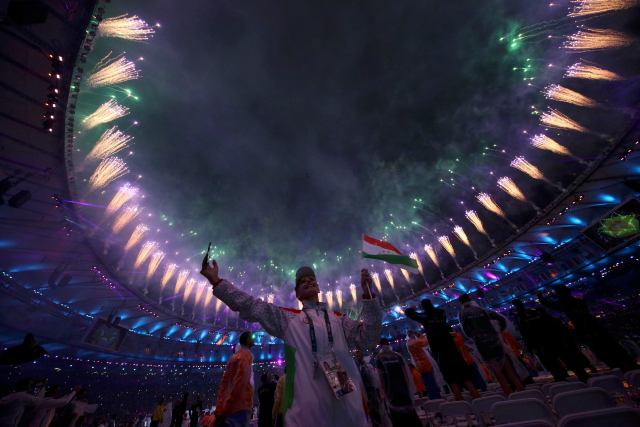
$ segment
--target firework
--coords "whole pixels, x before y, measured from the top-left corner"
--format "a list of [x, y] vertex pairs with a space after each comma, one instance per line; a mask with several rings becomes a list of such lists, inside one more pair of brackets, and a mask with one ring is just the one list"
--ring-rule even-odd
[[458, 239], [466, 245], [472, 252], [475, 258], [477, 259], [477, 254], [475, 250], [471, 244], [469, 239], [464, 230], [461, 226], [456, 225], [453, 229], [454, 234], [458, 237]]
[[503, 218], [507, 218], [505, 213], [500, 206], [495, 203], [489, 194], [482, 192], [475, 197], [487, 210]]
[[640, 6], [640, 1], [636, 0], [573, 0], [570, 2], [575, 5], [568, 15], [570, 17], [581, 17], [628, 9]]
[[512, 197], [520, 201], [525, 202], [526, 198], [520, 189], [514, 181], [510, 178], [505, 176], [498, 179], [497, 183], [498, 187], [508, 194]]
[[490, 237], [477, 213], [473, 210], [465, 210], [465, 217], [475, 226], [476, 230], [487, 237], [493, 247], [496, 247], [495, 243], [491, 237]]
[[550, 108], [547, 112], [543, 113], [541, 117], [541, 123], [548, 127], [561, 129], [572, 130], [579, 132], [587, 132], [588, 130], [584, 127], [578, 123], [571, 119], [565, 115], [554, 109]]
[[118, 130], [117, 126], [114, 126], [103, 133], [93, 148], [86, 157], [86, 161], [94, 161], [101, 160], [118, 153], [127, 147], [128, 143], [134, 138]]
[[578, 52], [582, 52], [599, 50], [624, 47], [629, 46], [634, 43], [634, 38], [620, 32], [606, 29], [585, 28], [568, 37], [568, 40], [563, 44], [563, 48]]
[[331, 291], [326, 291], [326, 297], [327, 305], [330, 307], [334, 306], [333, 305], [333, 292]]
[[119, 215], [114, 222], [112, 226], [112, 233], [116, 234], [123, 230], [126, 226], [138, 216], [141, 210], [137, 205], [126, 207]]
[[153, 36], [155, 32], [153, 28], [149, 26], [146, 22], [135, 15], [129, 16], [125, 15], [118, 16], [105, 19], [101, 21], [98, 27], [98, 35], [104, 37], [115, 37], [129, 40], [140, 41], [146, 40]]
[[139, 268], [149, 257], [152, 253], [157, 248], [158, 244], [153, 241], [148, 241], [143, 244], [138, 254], [134, 264], [134, 268]]
[[[213, 293], [211, 291], [207, 291], [205, 297], [203, 304], [206, 307], [208, 307], [213, 297]], [[204, 285], [207, 286], [207, 284]]]
[[175, 284], [174, 290], [174, 294], [177, 296], [180, 292], [187, 279], [189, 275], [189, 271], [187, 270], [181, 270], [178, 274]]
[[439, 242], [444, 248], [454, 261], [454, 262], [459, 269], [461, 268], [456, 258], [456, 254], [448, 236], [442, 236], [437, 237]]
[[318, 294], [318, 296], [319, 302], [323, 302], [323, 293], [321, 290]]
[[374, 272], [371, 276], [378, 292], [380, 295], [382, 292], [381, 281], [378, 273], [376, 272]]
[[533, 137], [530, 142], [533, 147], [535, 148], [552, 152], [556, 154], [567, 156], [574, 156], [568, 149], [551, 138], [543, 134], [538, 134]]
[[427, 254], [433, 263], [434, 263], [439, 269], [440, 265], [435, 252], [432, 246], [428, 244], [424, 244], [424, 250]]
[[164, 257], [165, 257], [165, 253], [161, 251], [158, 251], [153, 254], [149, 263], [148, 266], [146, 274], [146, 279], [149, 280], [155, 273]]
[[196, 282], [196, 280], [192, 278], [189, 278], [186, 283], [185, 288], [183, 295], [183, 304], [187, 301], [191, 293]]
[[530, 163], [522, 156], [517, 156], [510, 164], [510, 166], [521, 171], [530, 177], [537, 180], [546, 180], [546, 179], [540, 170], [535, 166]]
[[405, 269], [401, 269], [403, 268], [400, 269], [401, 273], [408, 284], [411, 284], [410, 276], [409, 272]]
[[169, 263], [165, 268], [165, 270], [161, 279], [161, 288], [164, 289], [166, 285], [173, 276], [178, 266], [174, 263]]
[[205, 290], [207, 286], [206, 287], [206, 282], [200, 282], [199, 284], [198, 282], [197, 289], [195, 295], [195, 304], [197, 305], [200, 301]]
[[218, 313], [218, 312], [222, 306], [222, 301], [220, 299], [216, 299], [215, 308], [216, 313]]
[[337, 291], [336, 289], [336, 299], [340, 308], [342, 308], [343, 301], [343, 297], [342, 292], [339, 288]]
[[349, 288], [352, 299], [354, 303], [357, 302], [357, 290], [356, 285], [352, 283], [352, 284], [349, 285]]
[[418, 266], [418, 269], [421, 275], [424, 277], [424, 274], [423, 267], [417, 253], [413, 252], [410, 254], [410, 258], [414, 259], [416, 262]]
[[126, 252], [133, 248], [142, 238], [147, 231], [148, 231], [148, 227], [142, 224], [138, 224], [132, 233], [125, 246], [124, 251]]
[[556, 84], [551, 84], [546, 87], [543, 93], [546, 98], [557, 101], [584, 107], [594, 107], [598, 105], [597, 102], [577, 92]]
[[393, 290], [395, 286], [393, 277], [390, 269], [385, 269], [384, 272], [385, 276], [391, 287]]
[[268, 294], [266, 299], [269, 304], [273, 304], [274, 302], [275, 297], [274, 294]]
[[109, 58], [110, 54], [100, 60], [92, 75], [88, 78], [87, 83], [89, 86], [94, 88], [122, 83], [126, 81], [138, 79], [140, 75], [134, 63], [128, 60], [123, 56], [121, 55], [114, 58]]
[[110, 100], [99, 106], [97, 110], [82, 120], [82, 123], [85, 129], [91, 129], [101, 124], [107, 123], [122, 117], [129, 113], [129, 109], [126, 107], [118, 104], [114, 99], [110, 99]]
[[578, 62], [567, 69], [564, 77], [592, 80], [619, 81], [624, 80], [623, 77], [613, 72], [594, 66], [585, 64]]
[[127, 183], [119, 188], [116, 194], [111, 200], [107, 206], [105, 210], [105, 216], [109, 217], [122, 207], [126, 203], [134, 197], [137, 193], [138, 189], [134, 187]]
[[128, 168], [125, 162], [119, 158], [115, 157], [109, 157], [101, 162], [95, 170], [89, 179], [89, 187], [91, 192], [105, 187], [110, 183], [128, 173]]

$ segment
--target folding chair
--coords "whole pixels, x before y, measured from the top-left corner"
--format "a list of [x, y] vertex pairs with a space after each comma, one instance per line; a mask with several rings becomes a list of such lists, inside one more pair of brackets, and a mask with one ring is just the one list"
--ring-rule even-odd
[[585, 389], [565, 392], [555, 395], [553, 399], [552, 405], [559, 417], [561, 417], [572, 414], [595, 410], [610, 408], [616, 406], [615, 401], [607, 391], [598, 387], [591, 387]]
[[526, 399], [520, 399], [497, 402], [492, 405], [492, 411], [496, 420], [496, 424], [500, 424], [538, 420], [545, 420], [555, 425], [555, 419], [550, 409], [539, 399], [528, 398]]
[[635, 427], [640, 426], [640, 410], [626, 407], [615, 407], [567, 415], [560, 420], [558, 427]]

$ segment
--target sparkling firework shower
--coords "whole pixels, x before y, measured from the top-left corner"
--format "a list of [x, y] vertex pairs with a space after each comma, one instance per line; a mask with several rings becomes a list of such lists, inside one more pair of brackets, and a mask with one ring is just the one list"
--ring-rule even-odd
[[390, 269], [385, 269], [384, 272], [386, 278], [392, 289], [396, 288], [395, 287], [394, 279], [392, 273]]
[[98, 29], [98, 35], [104, 37], [115, 37], [130, 40], [139, 41], [148, 40], [155, 32], [153, 28], [149, 26], [146, 22], [135, 15], [131, 16], [125, 14], [119, 16], [108, 18], [100, 22]]
[[488, 210], [493, 213], [503, 218], [507, 218], [505, 213], [500, 206], [496, 204], [488, 193], [480, 192], [476, 197], [480, 204]]
[[427, 254], [435, 266], [436, 265], [439, 269], [440, 267], [439, 260], [438, 260], [435, 252], [432, 246], [428, 244], [424, 244], [424, 250]]
[[93, 148], [86, 157], [86, 161], [94, 161], [101, 160], [118, 153], [127, 147], [129, 143], [134, 138], [117, 129], [117, 126], [114, 126], [103, 133]]
[[126, 203], [137, 195], [138, 189], [134, 187], [127, 183], [120, 187], [105, 209], [105, 216], [108, 217], [112, 215], [122, 207]]
[[544, 96], [548, 99], [584, 107], [594, 107], [598, 105], [595, 101], [577, 92], [556, 84], [551, 84], [546, 87], [544, 91]]
[[189, 271], [187, 270], [181, 270], [178, 274], [175, 285], [174, 291], [174, 295], [176, 295], [177, 296], [180, 292], [189, 275]]
[[[208, 307], [213, 297], [213, 293], [211, 291], [207, 291], [205, 297], [203, 304], [203, 306]], [[204, 285], [207, 286], [208, 288], [208, 285]]]
[[456, 235], [461, 242], [471, 249], [472, 253], [477, 260], [477, 254], [475, 250], [471, 244], [469, 239], [464, 230], [461, 226], [456, 225], [453, 229], [454, 234]]
[[410, 258], [414, 259], [416, 262], [418, 266], [418, 269], [421, 275], [424, 277], [424, 274], [423, 267], [417, 253], [413, 252], [410, 254]]
[[336, 299], [340, 308], [342, 308], [343, 300], [342, 290], [338, 289], [337, 291], [336, 289]]
[[349, 286], [350, 293], [353, 301], [355, 304], [357, 301], [357, 294], [356, 285], [352, 283]]
[[571, 3], [575, 5], [568, 15], [570, 17], [580, 17], [606, 13], [609, 12], [633, 8], [640, 6], [640, 1], [636, 0], [572, 0]]
[[563, 48], [578, 52], [583, 52], [624, 47], [632, 45], [635, 41], [634, 38], [620, 32], [606, 29], [585, 28], [568, 37], [568, 40], [563, 44]]
[[564, 77], [571, 78], [575, 78], [591, 80], [620, 81], [624, 80], [623, 77], [615, 73], [592, 65], [588, 65], [578, 62], [567, 69]]
[[99, 106], [97, 110], [81, 121], [85, 129], [91, 129], [101, 124], [107, 123], [127, 115], [130, 110], [126, 107], [118, 104], [114, 99], [110, 99], [110, 100]]
[[121, 212], [114, 222], [112, 226], [112, 231], [115, 235], [121, 231], [138, 216], [141, 211], [141, 209], [136, 205], [132, 206], [128, 206], [123, 210]]
[[109, 157], [101, 162], [89, 179], [89, 188], [91, 192], [105, 187], [110, 183], [119, 178], [125, 175], [129, 172], [127, 165], [123, 160], [117, 157]]
[[183, 301], [183, 304], [187, 301], [191, 293], [196, 282], [196, 280], [192, 278], [189, 278], [186, 283], [182, 301]]
[[498, 187], [504, 191], [512, 197], [520, 201], [525, 202], [526, 198], [520, 189], [511, 178], [505, 176], [498, 179], [497, 183]]
[[565, 115], [554, 109], [550, 108], [547, 112], [543, 113], [541, 117], [541, 123], [548, 127], [561, 129], [572, 130], [579, 132], [589, 132], [586, 128], [574, 121]]
[[111, 85], [114, 85], [139, 78], [140, 74], [133, 62], [128, 60], [123, 55], [109, 59], [110, 53], [98, 63], [93, 73], [87, 80], [87, 84], [93, 88]]
[[156, 251], [152, 256], [147, 268], [146, 277], [147, 280], [151, 279], [151, 278], [155, 273], [165, 256], [165, 253], [161, 251]]
[[153, 251], [155, 251], [158, 245], [155, 241], [148, 241], [143, 244], [138, 254], [134, 264], [134, 268], [138, 268], [146, 261]]
[[444, 235], [438, 237], [438, 241], [453, 259], [455, 263], [458, 268], [461, 268], [456, 258], [456, 254], [448, 236]]
[[383, 293], [382, 292], [381, 281], [378, 273], [376, 272], [374, 272], [371, 276], [374, 283], [379, 294]]
[[140, 241], [144, 235], [148, 231], [148, 227], [143, 224], [139, 224], [133, 231], [125, 246], [124, 251], [126, 252], [133, 248]]
[[551, 138], [543, 134], [537, 134], [532, 138], [530, 142], [533, 147], [539, 149], [549, 151], [559, 155], [570, 156], [574, 157], [572, 153], [568, 149]]
[[473, 224], [477, 231], [486, 236], [490, 242], [493, 247], [495, 247], [495, 243], [491, 237], [490, 237], [477, 213], [473, 210], [466, 210], [465, 213], [465, 217]]
[[333, 307], [333, 292], [329, 290], [325, 292], [327, 304], [329, 307]]
[[195, 304], [197, 305], [200, 301], [202, 297], [203, 293], [206, 288], [206, 283], [202, 282], [200, 282], [199, 284], [198, 282], [197, 289], [195, 295]]
[[165, 270], [161, 279], [161, 288], [164, 289], [169, 281], [173, 276], [177, 268], [177, 264], [173, 263], [169, 263], [171, 264], [166, 265]]
[[400, 270], [404, 278], [408, 284], [411, 284], [410, 276], [409, 272], [405, 269], [403, 269], [401, 268]]

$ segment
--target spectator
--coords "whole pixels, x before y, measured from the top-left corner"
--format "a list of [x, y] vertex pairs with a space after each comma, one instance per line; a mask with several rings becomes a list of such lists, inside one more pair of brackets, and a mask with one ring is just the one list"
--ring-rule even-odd
[[276, 386], [277, 386], [270, 373], [266, 372], [261, 375], [261, 385], [258, 389], [259, 410], [258, 417], [258, 427], [273, 427], [273, 423], [272, 412], [274, 404]]
[[57, 399], [49, 397], [36, 397], [28, 392], [31, 388], [33, 383], [31, 379], [26, 379], [18, 382], [14, 388], [14, 392], [0, 399], [0, 427], [14, 427], [18, 425], [26, 409], [33, 410], [44, 410], [54, 408], [58, 408], [68, 404], [75, 395], [74, 391], [61, 398]]
[[423, 385], [426, 389], [429, 399], [440, 399], [441, 397], [440, 390], [435, 377], [434, 368], [429, 359], [426, 348], [428, 341], [426, 336], [417, 334], [414, 330], [408, 332], [409, 338], [407, 342], [407, 347], [415, 366], [415, 368], [421, 377]]

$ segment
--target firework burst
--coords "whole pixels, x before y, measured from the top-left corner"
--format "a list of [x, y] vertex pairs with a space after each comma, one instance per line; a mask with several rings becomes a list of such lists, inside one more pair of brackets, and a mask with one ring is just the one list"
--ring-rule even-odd
[[118, 104], [114, 99], [111, 99], [99, 106], [97, 110], [82, 120], [82, 124], [86, 130], [91, 129], [101, 124], [107, 123], [127, 115], [130, 110], [126, 107]]
[[509, 195], [517, 200], [524, 202], [527, 200], [521, 190], [514, 181], [510, 178], [505, 176], [498, 179], [497, 183], [498, 187]]
[[425, 252], [436, 267], [440, 268], [440, 264], [435, 252], [435, 251], [431, 245], [427, 244], [424, 245], [424, 250]]
[[183, 304], [188, 300], [189, 296], [190, 296], [196, 282], [196, 280], [192, 278], [189, 278], [186, 283], [183, 295]]
[[165, 253], [161, 251], [156, 251], [152, 256], [147, 268], [146, 277], [147, 280], [150, 280], [157, 270], [165, 256]]
[[104, 37], [113, 37], [137, 41], [142, 41], [147, 40], [154, 35], [155, 31], [146, 22], [135, 15], [131, 16], [125, 14], [119, 16], [107, 18], [100, 22], [98, 29], [98, 35]]
[[469, 239], [466, 233], [462, 227], [457, 225], [453, 227], [453, 231], [454, 233], [457, 237], [457, 238], [471, 250], [475, 258], [477, 259], [477, 254], [475, 250], [471, 244]]
[[424, 274], [423, 267], [417, 253], [413, 252], [410, 254], [410, 258], [414, 259], [416, 262], [418, 266], [418, 269], [421, 275], [424, 277]]
[[221, 309], [222, 305], [222, 301], [220, 299], [216, 299], [215, 308], [216, 314]]
[[177, 269], [177, 265], [175, 263], [171, 263], [167, 265], [166, 266], [163, 275], [161, 279], [161, 288], [164, 289], [169, 281], [170, 281], [174, 274]]
[[115, 235], [120, 232], [140, 214], [141, 210], [138, 205], [128, 206], [118, 215], [112, 226], [112, 231]]
[[381, 282], [379, 275], [377, 272], [374, 272], [371, 276], [379, 295], [381, 295], [382, 291]]
[[618, 48], [630, 46], [635, 42], [634, 38], [620, 32], [606, 29], [589, 28], [585, 28], [568, 37], [568, 40], [563, 44], [563, 48], [578, 52], [583, 52], [600, 50]]
[[613, 72], [594, 66], [585, 64], [578, 62], [567, 69], [564, 77], [571, 78], [575, 78], [591, 80], [618, 81], [624, 80], [623, 77]]
[[133, 62], [128, 60], [122, 55], [120, 55], [114, 58], [110, 58], [110, 54], [100, 60], [91, 76], [87, 80], [87, 84], [93, 88], [111, 85], [114, 85], [139, 78], [140, 74]]
[[479, 203], [488, 210], [498, 216], [502, 218], [513, 228], [517, 230], [517, 226], [508, 219], [505, 212], [503, 210], [491, 197], [489, 194], [482, 192], [475, 196]]
[[411, 284], [410, 276], [409, 272], [405, 269], [403, 269], [401, 268], [400, 270], [405, 280], [408, 284]]
[[114, 126], [103, 133], [93, 148], [86, 157], [85, 161], [96, 161], [101, 160], [116, 154], [126, 148], [133, 137], [130, 136], [119, 130], [118, 130], [117, 126]]
[[140, 241], [144, 235], [148, 231], [148, 227], [142, 224], [138, 224], [133, 231], [126, 244], [123, 250], [126, 252], [133, 248]]
[[89, 187], [90, 191], [102, 189], [115, 180], [125, 175], [129, 172], [127, 165], [123, 160], [117, 157], [110, 157], [103, 160], [97, 167], [89, 179]]
[[546, 87], [543, 93], [546, 98], [557, 101], [584, 107], [594, 107], [598, 105], [597, 102], [575, 91], [556, 84], [551, 84]]
[[330, 291], [326, 291], [325, 296], [326, 294], [326, 300], [327, 304], [329, 307], [333, 307], [333, 292], [329, 290]]
[[573, 156], [569, 149], [558, 143], [551, 138], [543, 134], [537, 134], [532, 138], [530, 142], [533, 147], [539, 149], [549, 151], [559, 155], [569, 156]]
[[454, 262], [459, 269], [461, 268], [456, 258], [456, 254], [448, 236], [442, 235], [437, 238], [438, 241], [452, 258]]
[[357, 301], [357, 290], [356, 285], [352, 283], [349, 286], [350, 293], [353, 301], [355, 304]]
[[336, 299], [340, 308], [342, 308], [343, 300], [343, 295], [342, 290], [338, 289], [335, 293], [336, 295]]
[[584, 127], [567, 116], [554, 109], [550, 108], [547, 112], [543, 113], [541, 117], [541, 122], [543, 125], [548, 127], [575, 131], [580, 132], [588, 132], [588, 130]]
[[105, 209], [105, 216], [108, 217], [112, 215], [122, 207], [126, 203], [137, 195], [138, 189], [134, 187], [127, 183], [120, 187]]
[[473, 210], [465, 210], [465, 217], [475, 226], [476, 230], [487, 237], [493, 247], [496, 247], [494, 240], [490, 237], [483, 224], [478, 214]]
[[384, 272], [386, 278], [392, 289], [396, 288], [395, 287], [394, 279], [392, 273], [390, 269], [385, 269]]
[[572, 17], [581, 17], [588, 16], [622, 10], [629, 9], [640, 6], [640, 1], [636, 0], [572, 0], [571, 2], [574, 6], [567, 16]]
[[176, 295], [177, 296], [180, 292], [185, 283], [186, 282], [189, 275], [189, 271], [187, 270], [181, 270], [178, 274], [175, 284], [174, 291], [174, 295]]
[[200, 282], [199, 284], [198, 282], [197, 289], [195, 295], [195, 304], [197, 305], [200, 301], [206, 288], [206, 282]]
[[[203, 304], [206, 307], [208, 307], [213, 297], [213, 293], [211, 292], [206, 292], [205, 298]], [[204, 285], [208, 287], [208, 285], [206, 284]]]
[[138, 268], [148, 259], [152, 252], [156, 250], [158, 245], [157, 242], [152, 241], [148, 241], [143, 244], [138, 254], [134, 264], [134, 268]]
[[563, 187], [551, 181], [547, 178], [544, 175], [536, 166], [531, 164], [522, 156], [517, 156], [510, 164], [510, 166], [524, 173], [533, 179], [538, 180], [545, 182], [550, 185], [556, 187], [559, 191], [564, 191]]

